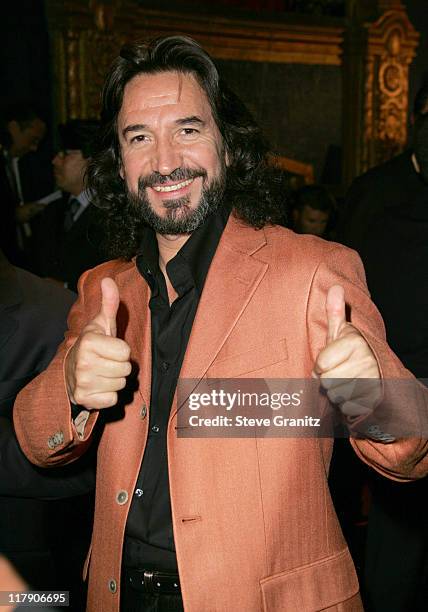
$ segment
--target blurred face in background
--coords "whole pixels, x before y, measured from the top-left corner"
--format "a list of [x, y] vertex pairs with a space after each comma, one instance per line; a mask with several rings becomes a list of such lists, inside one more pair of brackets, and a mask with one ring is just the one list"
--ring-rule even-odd
[[322, 237], [325, 233], [329, 219], [329, 213], [327, 212], [315, 209], [305, 204], [302, 209], [293, 209], [293, 228], [295, 232], [303, 234], [310, 234]]
[[88, 160], [84, 158], [81, 150], [74, 149], [72, 150], [65, 150], [58, 153], [54, 158], [52, 162], [54, 170], [56, 185], [62, 190], [76, 196], [80, 194], [85, 189], [85, 176]]
[[10, 121], [8, 124], [8, 129], [11, 137], [12, 143], [10, 147], [9, 152], [12, 157], [21, 157], [28, 153], [37, 151], [38, 147], [46, 132], [46, 125], [41, 119], [37, 118], [29, 122], [26, 122], [21, 126], [19, 122], [15, 120]]

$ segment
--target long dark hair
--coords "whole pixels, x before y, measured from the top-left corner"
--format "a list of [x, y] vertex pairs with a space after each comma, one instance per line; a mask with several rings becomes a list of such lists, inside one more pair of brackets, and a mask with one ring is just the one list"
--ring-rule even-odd
[[144, 223], [133, 205], [128, 202], [124, 181], [120, 176], [120, 148], [117, 131], [117, 117], [121, 109], [125, 85], [137, 75], [174, 71], [194, 76], [206, 94], [215, 120], [223, 139], [229, 162], [226, 175], [225, 201], [234, 208], [234, 214], [255, 228], [261, 228], [266, 224], [278, 222], [283, 216], [283, 198], [278, 171], [269, 164], [267, 145], [258, 126], [245, 106], [220, 78], [216, 67], [209, 55], [193, 40], [183, 35], [156, 39], [146, 43], [137, 43], [124, 46], [112, 66], [103, 89], [101, 118], [102, 126], [98, 147], [88, 167], [87, 180], [95, 204], [104, 210], [108, 240], [109, 254], [114, 257], [132, 258], [138, 248]]

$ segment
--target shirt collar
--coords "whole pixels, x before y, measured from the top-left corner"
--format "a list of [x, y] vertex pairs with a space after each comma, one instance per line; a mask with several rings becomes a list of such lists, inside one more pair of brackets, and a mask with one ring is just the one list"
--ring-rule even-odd
[[[166, 267], [169, 278], [175, 290], [180, 297], [191, 287], [196, 286], [199, 294], [201, 294], [210, 265], [227, 222], [231, 209], [222, 208], [209, 215], [203, 224], [192, 233], [190, 237], [173, 259], [169, 261]], [[136, 263], [139, 270], [153, 290], [154, 279], [160, 274], [158, 246], [155, 231], [147, 225], [143, 231], [141, 246], [137, 255]]]
[[82, 209], [84, 209], [90, 204], [90, 200], [88, 191], [84, 190], [79, 195], [75, 196], [70, 196], [73, 198], [79, 201], [80, 205], [81, 205]]

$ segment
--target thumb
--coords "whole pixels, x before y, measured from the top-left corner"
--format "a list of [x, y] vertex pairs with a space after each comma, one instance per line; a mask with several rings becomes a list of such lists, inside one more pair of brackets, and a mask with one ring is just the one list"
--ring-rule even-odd
[[345, 307], [344, 290], [342, 286], [338, 285], [334, 285], [328, 290], [326, 302], [326, 308], [328, 329], [327, 336], [327, 343], [331, 343], [338, 338], [342, 328], [346, 323]]
[[98, 317], [97, 317], [100, 323], [104, 328], [106, 335], [115, 337], [117, 332], [116, 321], [117, 312], [118, 310], [120, 301], [119, 290], [114, 280], [110, 278], [103, 278], [101, 282], [101, 287], [102, 299], [101, 308]]

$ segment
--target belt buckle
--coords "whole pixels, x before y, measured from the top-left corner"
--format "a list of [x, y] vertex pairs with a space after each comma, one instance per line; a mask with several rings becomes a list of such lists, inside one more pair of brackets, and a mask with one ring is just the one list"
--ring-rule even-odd
[[180, 587], [179, 576], [175, 574], [167, 572], [144, 570], [144, 586], [147, 592], [153, 594], [181, 594]]
[[143, 580], [146, 591], [147, 592], [153, 594], [155, 593], [153, 581], [154, 572], [145, 570], [143, 576]]

